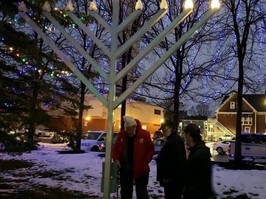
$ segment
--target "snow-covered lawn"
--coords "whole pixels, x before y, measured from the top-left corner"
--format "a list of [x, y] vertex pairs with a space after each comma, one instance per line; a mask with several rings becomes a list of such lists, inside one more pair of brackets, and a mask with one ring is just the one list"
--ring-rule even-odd
[[[18, 186], [23, 186], [28, 189], [32, 185], [44, 185], [50, 187], [58, 187], [69, 190], [79, 191], [89, 195], [102, 197], [101, 189], [102, 165], [104, 158], [99, 156], [99, 153], [92, 152], [81, 154], [61, 154], [56, 151], [68, 150], [66, 144], [50, 144], [40, 143], [39, 150], [34, 151], [20, 155], [13, 156], [4, 153], [0, 153], [0, 160], [9, 160], [13, 159], [20, 160], [24, 160], [35, 163], [34, 165], [27, 169], [23, 168], [0, 173], [0, 179], [10, 179], [25, 178], [28, 180]], [[266, 199], [266, 190], [266, 170], [229, 170], [214, 164], [213, 171], [213, 184], [218, 198], [233, 198], [240, 195], [245, 195], [253, 199]], [[163, 198], [163, 190], [156, 181], [156, 167], [154, 159], [150, 164], [151, 169], [148, 189], [152, 198]], [[38, 173], [45, 172], [47, 171], [55, 175], [45, 176], [19, 175], [19, 173], [29, 173], [33, 172]], [[116, 193], [113, 194], [115, 198]]]

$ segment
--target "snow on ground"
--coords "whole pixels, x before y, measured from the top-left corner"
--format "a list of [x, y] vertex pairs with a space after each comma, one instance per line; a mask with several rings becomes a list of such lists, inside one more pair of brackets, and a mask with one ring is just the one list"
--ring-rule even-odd
[[[52, 177], [43, 177], [29, 178], [29, 185], [24, 186], [30, 186], [30, 184], [35, 184], [46, 185], [52, 187], [58, 187], [65, 188], [69, 190], [77, 190], [90, 195], [101, 195], [102, 162], [103, 164], [105, 158], [99, 157], [99, 153], [92, 152], [81, 154], [61, 154], [57, 151], [68, 150], [66, 144], [54, 144], [40, 143], [39, 150], [33, 151], [30, 153], [25, 153], [21, 155], [13, 156], [4, 153], [0, 153], [0, 159], [14, 159], [27, 160], [36, 163], [33, 167], [25, 172], [42, 171], [52, 171], [55, 175]], [[236, 196], [244, 193], [253, 199], [265, 199], [266, 195], [265, 188], [266, 170], [229, 170], [219, 166], [214, 165], [213, 170], [213, 185], [219, 199], [225, 198], [228, 192], [232, 196]], [[156, 167], [154, 159], [150, 164], [151, 169], [148, 189], [151, 195], [163, 196], [163, 190], [156, 181]], [[5, 173], [0, 173], [0, 177], [9, 178], [15, 177], [10, 171]], [[55, 177], [60, 173], [60, 177]], [[13, 172], [19, 172], [19, 170]]]

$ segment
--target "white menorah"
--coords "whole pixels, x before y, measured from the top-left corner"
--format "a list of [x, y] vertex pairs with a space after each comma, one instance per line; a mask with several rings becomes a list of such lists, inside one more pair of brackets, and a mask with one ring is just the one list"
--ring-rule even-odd
[[112, 4], [113, 8], [112, 19], [112, 25], [108, 24], [97, 12], [97, 6], [95, 0], [93, 0], [89, 5], [90, 15], [96, 19], [111, 35], [111, 48], [106, 47], [88, 28], [82, 22], [82, 21], [73, 14], [74, 8], [70, 0], [65, 9], [65, 10], [70, 18], [90, 37], [109, 58], [110, 64], [109, 73], [106, 73], [99, 65], [65, 30], [50, 13], [51, 9], [49, 2], [45, 2], [42, 8], [43, 14], [64, 36], [94, 68], [109, 84], [109, 91], [107, 99], [100, 93], [80, 71], [55, 44], [39, 27], [30, 17], [27, 13], [27, 8], [24, 2], [21, 2], [18, 8], [20, 15], [56, 54], [86, 86], [108, 109], [108, 114], [107, 118], [108, 124], [107, 126], [108, 130], [106, 142], [106, 153], [104, 169], [103, 190], [103, 198], [106, 199], [110, 198], [110, 182], [112, 181], [111, 170], [111, 153], [113, 129], [113, 113], [115, 108], [117, 107], [130, 95], [168, 59], [178, 49], [201, 27], [216, 13], [218, 12], [220, 7], [219, 0], [211, 0], [211, 9], [205, 14], [203, 18], [190, 29], [163, 55], [144, 72], [126, 91], [116, 98], [115, 88], [118, 81], [126, 75], [130, 71], [149, 53], [167, 36], [167, 34], [175, 28], [191, 14], [193, 10], [193, 4], [192, 0], [185, 0], [183, 12], [178, 15], [161, 33], [150, 42], [148, 46], [143, 49], [122, 69], [117, 74], [116, 71], [118, 58], [122, 55], [154, 25], [167, 13], [168, 9], [167, 0], [161, 0], [160, 9], [154, 16], [149, 19], [147, 23], [143, 26], [130, 38], [123, 45], [119, 46], [118, 35], [132, 22], [141, 14], [143, 6], [141, 0], [137, 0], [135, 7], [135, 11], [130, 14], [123, 22], [119, 24], [119, 0], [113, 0]]

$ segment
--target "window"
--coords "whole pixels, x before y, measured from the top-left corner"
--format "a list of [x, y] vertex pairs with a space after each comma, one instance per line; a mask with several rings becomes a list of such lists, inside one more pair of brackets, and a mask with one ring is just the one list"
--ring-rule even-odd
[[242, 125], [253, 125], [253, 120], [252, 115], [242, 115], [241, 122]]
[[245, 127], [244, 133], [245, 132], [246, 133], [250, 133], [250, 127]]
[[235, 109], [235, 102], [230, 102], [230, 109]]
[[157, 115], [161, 115], [161, 110], [155, 109], [154, 110], [154, 114]]

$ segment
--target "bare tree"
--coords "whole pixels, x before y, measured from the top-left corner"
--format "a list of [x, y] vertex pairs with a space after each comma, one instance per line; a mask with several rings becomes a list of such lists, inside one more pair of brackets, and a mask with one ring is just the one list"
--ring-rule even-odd
[[[180, 107], [180, 101], [185, 103], [186, 99], [194, 99], [190, 92], [194, 90], [199, 90], [201, 84], [197, 84], [193, 89], [193, 87], [187, 92], [190, 85], [199, 74], [198, 66], [196, 60], [198, 54], [202, 47], [204, 40], [209, 33], [205, 31], [198, 31], [191, 39], [186, 42], [165, 62], [163, 67], [159, 69], [157, 73], [145, 83], [149, 87], [144, 87], [144, 90], [149, 97], [153, 98], [153, 103], [160, 105], [166, 109], [173, 107], [173, 120], [177, 126], [179, 120], [178, 115]], [[150, 55], [149, 60], [156, 59], [156, 55], [159, 57], [186, 33], [206, 12], [209, 8], [205, 1], [195, 1], [193, 13], [182, 23], [171, 32], [159, 45], [154, 54]], [[169, 10], [165, 18], [159, 21], [158, 25], [153, 27], [149, 34], [146, 33], [145, 42], [149, 42], [156, 36], [177, 16], [183, 11], [183, 5], [184, 1], [174, 1], [170, 0], [168, 1]]]
[[[247, 90], [253, 90], [250, 88], [254, 88], [254, 82], [249, 77], [250, 72], [254, 71], [254, 67], [255, 68], [259, 69], [260, 67], [256, 61], [256, 46], [260, 44], [255, 35], [258, 34], [264, 22], [266, 14], [263, 4], [265, 5], [266, 1], [257, 0], [253, 1], [247, 0], [236, 1], [230, 0], [224, 2], [229, 11], [231, 16], [227, 22], [235, 36], [236, 41], [235, 54], [237, 58], [238, 64], [238, 85], [237, 92], [238, 90], [237, 103], [237, 110], [236, 133], [236, 144], [235, 163], [238, 168], [241, 162], [241, 142], [240, 138], [242, 130], [241, 125], [242, 112], [242, 108], [243, 98], [242, 100], [243, 89], [244, 85]], [[264, 32], [265, 30], [265, 23], [264, 25]], [[256, 83], [255, 86], [260, 84]]]
[[[74, 93], [75, 92], [69, 93], [69, 100], [73, 99], [77, 99], [79, 103], [77, 104], [73, 104], [73, 112], [72, 117], [77, 118], [74, 128], [69, 134], [72, 139], [72, 145], [73, 149], [78, 151], [80, 150], [81, 140], [83, 129], [84, 115], [84, 111], [92, 107], [85, 101], [85, 97], [90, 91], [85, 85], [82, 81], [75, 77], [69, 79], [70, 83], [75, 86], [78, 92]], [[63, 23], [60, 24], [65, 27], [64, 28], [85, 52], [100, 65], [106, 71], [108, 67], [107, 62], [107, 58], [102, 51], [85, 32], [68, 18], [66, 16], [63, 10], [58, 15], [57, 20], [63, 19]], [[92, 66], [90, 62], [75, 48], [66, 39], [61, 46], [62, 51], [68, 56], [79, 70], [82, 71], [83, 75], [92, 82], [92, 83], [102, 94], [106, 93], [107, 88], [107, 84], [100, 75]], [[96, 23], [96, 21], [89, 15], [89, 11], [88, 7], [90, 2], [79, 0], [73, 1], [74, 13], [79, 19], [81, 19], [84, 25], [91, 30], [98, 39], [106, 38], [106, 41], [103, 40], [106, 46], [110, 45], [108, 41], [110, 37], [103, 27]], [[105, 9], [104, 1], [99, 1], [98, 8], [99, 15], [107, 11]], [[61, 1], [60, 7], [65, 6], [70, 2], [68, 1]], [[52, 13], [55, 15], [58, 13]]]
[[[216, 23], [209, 41], [207, 43], [208, 46], [203, 53], [207, 61], [202, 63], [202, 79], [206, 78], [208, 89], [199, 96], [205, 96], [213, 99], [217, 99], [235, 90], [238, 92], [237, 103], [236, 139], [236, 145], [235, 164], [238, 168], [241, 162], [241, 147], [240, 136], [243, 131], [241, 124], [242, 112], [242, 93], [258, 93], [265, 92], [265, 75], [266, 71], [264, 66], [265, 58], [265, 5], [266, 1], [257, 0], [253, 1], [247, 0], [224, 0], [223, 2], [222, 9], [217, 17]], [[207, 26], [206, 29], [211, 29], [212, 27]], [[203, 76], [203, 74], [207, 75], [207, 78]]]

